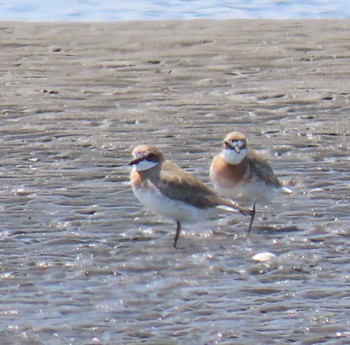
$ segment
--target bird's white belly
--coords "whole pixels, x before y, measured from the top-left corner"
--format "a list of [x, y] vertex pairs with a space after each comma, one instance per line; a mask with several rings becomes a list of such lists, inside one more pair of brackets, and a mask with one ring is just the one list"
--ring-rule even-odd
[[264, 204], [268, 203], [280, 192], [280, 188], [269, 186], [264, 183], [253, 182], [248, 184], [240, 184], [232, 188], [223, 188], [219, 186], [216, 186], [217, 191], [224, 196], [242, 203], [248, 203], [252, 204], [255, 203]]
[[171, 199], [165, 196], [156, 190], [145, 190], [141, 188], [137, 188], [139, 189], [134, 189], [134, 193], [138, 200], [143, 204], [145, 208], [149, 210], [155, 214], [159, 215], [164, 218], [176, 221], [188, 223], [194, 223], [202, 221], [206, 219], [210, 216], [210, 210], [206, 209], [200, 209], [191, 205], [185, 203], [181, 201]]

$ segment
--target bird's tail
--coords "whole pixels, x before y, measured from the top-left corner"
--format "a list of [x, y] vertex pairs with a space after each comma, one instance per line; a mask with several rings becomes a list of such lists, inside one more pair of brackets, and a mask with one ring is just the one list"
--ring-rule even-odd
[[254, 221], [256, 211], [255, 210], [255, 203], [253, 209], [244, 208], [232, 202], [226, 201], [224, 204], [219, 206], [220, 208], [230, 212], [238, 212], [246, 216], [250, 216], [250, 222], [248, 230], [249, 233], [251, 231], [252, 225]]
[[226, 211], [231, 212], [238, 212], [246, 216], [251, 216], [256, 213], [254, 211], [254, 210], [242, 207], [237, 204], [234, 203], [229, 201], [226, 201], [225, 203], [217, 207], [219, 208]]
[[291, 189], [284, 186], [282, 186], [282, 194], [284, 194], [289, 195], [293, 193], [293, 191]]

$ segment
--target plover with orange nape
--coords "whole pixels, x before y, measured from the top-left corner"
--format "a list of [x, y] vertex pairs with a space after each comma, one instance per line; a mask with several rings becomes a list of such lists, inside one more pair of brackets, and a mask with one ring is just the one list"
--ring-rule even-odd
[[133, 166], [130, 176], [131, 185], [135, 196], [148, 210], [164, 218], [172, 220], [176, 223], [176, 232], [173, 244], [174, 248], [176, 248], [180, 233], [182, 223], [196, 223], [204, 220], [222, 209], [229, 211], [239, 212], [245, 215], [252, 215], [252, 211], [237, 205], [220, 197], [217, 193], [210, 189], [200, 180], [194, 176], [188, 173], [171, 161], [166, 159], [163, 153], [158, 147], [150, 145], [139, 145], [133, 151], [133, 160], [130, 161], [129, 165]]

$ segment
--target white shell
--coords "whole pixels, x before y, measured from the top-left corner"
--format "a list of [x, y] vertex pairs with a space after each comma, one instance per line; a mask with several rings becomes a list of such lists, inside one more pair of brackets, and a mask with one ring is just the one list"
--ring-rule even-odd
[[254, 261], [263, 262], [271, 261], [275, 261], [277, 260], [277, 256], [275, 254], [268, 252], [261, 252], [263, 253], [259, 253], [253, 256], [252, 258]]

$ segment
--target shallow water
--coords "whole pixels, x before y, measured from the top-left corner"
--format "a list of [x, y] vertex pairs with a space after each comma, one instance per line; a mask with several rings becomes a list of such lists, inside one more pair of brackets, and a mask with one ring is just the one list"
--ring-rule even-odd
[[114, 21], [137, 20], [155, 20], [216, 19], [246, 18], [255, 19], [290, 19], [329, 18], [350, 18], [350, 11], [347, 0], [248, 0], [223, 1], [213, 0], [203, 0], [199, 1], [191, 0], [173, 0], [169, 1], [163, 0], [131, 0], [127, 1], [103, 0], [91, 0], [87, 1], [81, 0], [62, 0], [58, 1], [48, 0], [44, 2], [40, 0], [33, 0], [29, 2], [25, 0], [3, 0], [0, 5], [0, 20], [50, 21]]
[[[239, 34], [234, 23], [217, 25], [201, 23], [163, 23], [162, 32], [138, 23], [135, 27], [87, 25], [82, 27], [89, 37], [80, 34], [81, 27], [30, 26], [32, 40], [27, 39], [28, 26], [3, 26], [0, 66], [4, 73], [1, 95], [1, 229], [0, 318], [2, 344], [287, 344], [348, 344], [350, 336], [349, 207], [349, 134], [348, 53], [344, 51], [349, 28], [329, 23], [326, 35], [316, 36], [320, 24], [285, 23], [278, 29], [289, 33], [276, 39], [274, 28], [267, 24], [248, 26]], [[276, 172], [294, 191], [293, 195], [279, 198], [266, 208], [260, 207], [252, 233], [247, 235], [248, 220], [240, 216], [224, 215], [200, 225], [184, 227], [177, 251], [172, 248], [174, 226], [144, 211], [133, 195], [128, 184], [128, 163], [133, 146], [146, 142], [160, 145], [169, 158], [207, 182], [210, 160], [219, 149], [224, 135], [233, 128], [246, 133], [251, 147], [268, 157]], [[251, 259], [255, 253], [271, 251], [278, 256], [277, 262], [257, 263]], [[261, 33], [256, 37], [249, 31]]]

